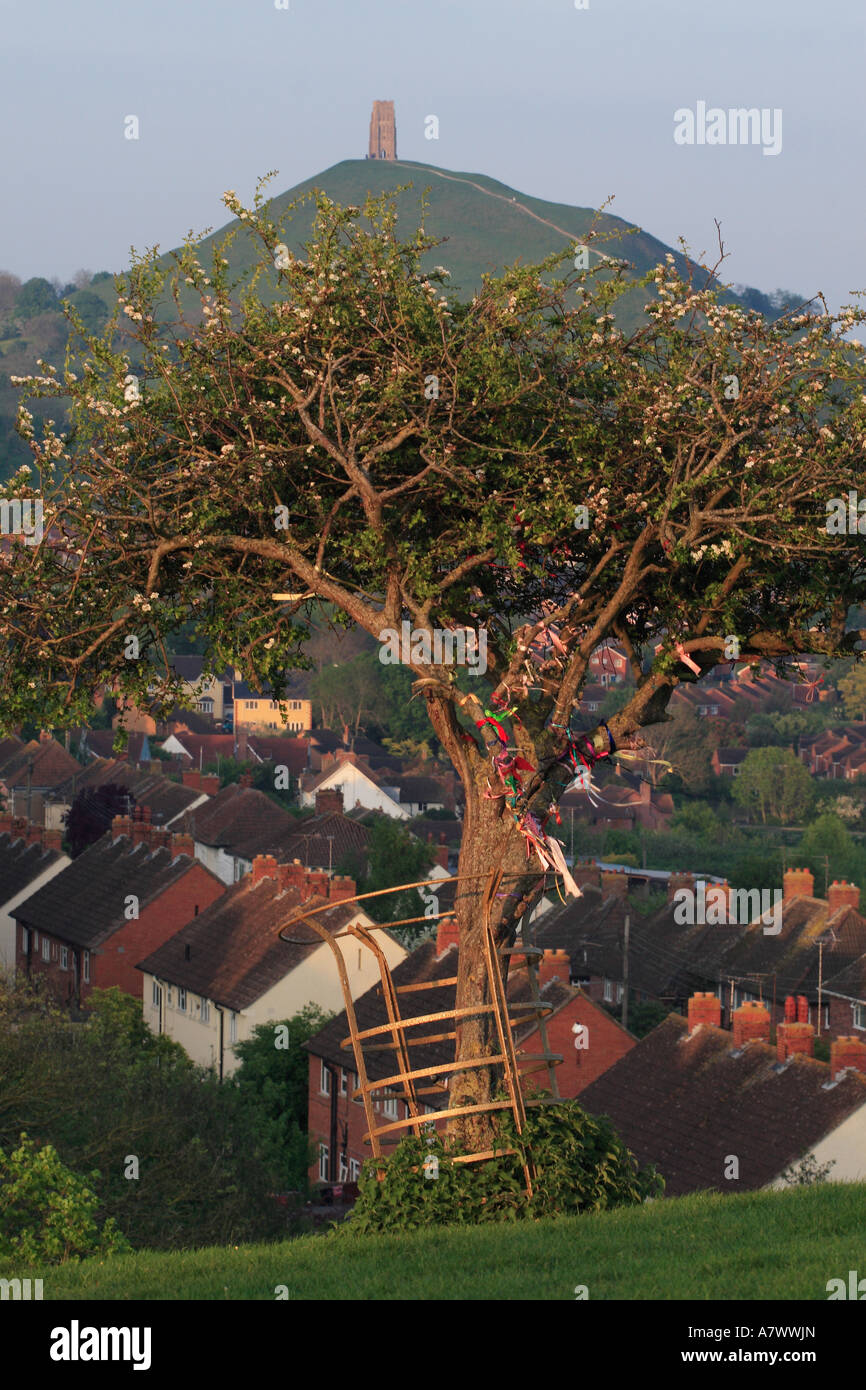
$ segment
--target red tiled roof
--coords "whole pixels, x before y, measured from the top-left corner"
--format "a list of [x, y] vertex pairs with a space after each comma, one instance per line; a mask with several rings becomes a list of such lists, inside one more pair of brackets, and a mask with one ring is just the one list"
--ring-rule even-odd
[[[254, 884], [250, 875], [235, 884], [153, 953], [137, 963], [137, 968], [237, 1011], [246, 1008], [306, 960], [308, 956], [323, 946], [321, 938], [309, 927], [301, 923], [286, 925], [303, 900], [296, 889], [279, 890], [276, 881], [267, 877]], [[369, 921], [355, 904], [336, 904], [327, 911], [317, 913], [316, 921], [332, 934], [356, 920]], [[303, 903], [306, 908], [320, 907], [325, 900], [314, 896]], [[288, 940], [280, 939], [280, 931], [285, 928]]]
[[581, 1105], [593, 1114], [609, 1116], [617, 1132], [641, 1164], [656, 1164], [666, 1181], [666, 1195], [675, 1196], [710, 1189], [725, 1189], [725, 1165], [732, 1152], [739, 1158], [738, 1190], [756, 1190], [771, 1182], [866, 1102], [866, 1078], [850, 1071], [832, 1086], [829, 1065], [800, 1055], [779, 1066], [775, 1048], [757, 1041], [735, 1050], [731, 1033], [703, 1024], [689, 1036], [687, 1020], [672, 1014], [580, 1094]]
[[260, 848], [286, 830], [295, 828], [297, 823], [289, 814], [262, 792], [250, 787], [230, 784], [205, 803], [190, 813], [190, 828], [195, 840], [204, 845], [223, 848], [229, 853], [244, 858], [251, 858], [264, 851]]

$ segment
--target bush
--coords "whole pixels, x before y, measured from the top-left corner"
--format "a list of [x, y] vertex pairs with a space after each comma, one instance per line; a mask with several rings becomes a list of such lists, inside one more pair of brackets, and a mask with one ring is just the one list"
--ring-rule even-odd
[[83, 1180], [63, 1165], [55, 1149], [49, 1144], [40, 1147], [23, 1132], [18, 1147], [8, 1155], [0, 1149], [0, 1256], [14, 1257], [30, 1263], [60, 1263], [68, 1259], [97, 1254], [123, 1253], [131, 1248], [110, 1217], [100, 1231], [94, 1215], [99, 1199]]
[[[663, 1191], [663, 1181], [654, 1169], [642, 1169], [605, 1119], [589, 1115], [573, 1100], [532, 1108], [522, 1136], [517, 1135], [510, 1113], [499, 1120], [499, 1145], [516, 1149], [478, 1165], [453, 1163], [464, 1150], [446, 1136], [405, 1137], [388, 1159], [367, 1159], [361, 1174], [358, 1199], [350, 1218], [339, 1230], [350, 1234], [413, 1229], [431, 1225], [473, 1224], [575, 1214], [638, 1203]], [[527, 1197], [521, 1156], [529, 1147], [535, 1170], [532, 1198]], [[425, 1166], [435, 1159], [437, 1176], [426, 1177]], [[380, 1182], [376, 1171], [384, 1169], [386, 1177]]]

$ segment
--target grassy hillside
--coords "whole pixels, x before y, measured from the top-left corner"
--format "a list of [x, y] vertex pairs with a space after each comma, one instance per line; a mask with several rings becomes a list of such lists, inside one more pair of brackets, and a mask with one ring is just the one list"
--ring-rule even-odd
[[[309, 1236], [288, 1243], [177, 1253], [149, 1253], [41, 1271], [46, 1299], [127, 1300], [274, 1300], [278, 1286], [285, 1286], [292, 1300], [574, 1300], [576, 1285], [586, 1285], [590, 1300], [827, 1300], [827, 1281], [862, 1267], [866, 1216], [866, 1185], [828, 1183], [821, 1186], [735, 1196], [711, 1194], [659, 1201], [640, 1207], [569, 1219], [498, 1227], [433, 1229], [411, 1234], [352, 1238]], [[1, 1274], [38, 1276], [6, 1266]]]
[[[485, 175], [440, 169], [435, 166], [406, 161], [345, 160], [272, 198], [272, 213], [278, 222], [290, 201], [318, 187], [339, 204], [363, 204], [368, 192], [378, 193], [411, 184], [398, 198], [399, 215], [408, 229], [418, 225], [420, 196], [428, 188], [429, 206], [424, 221], [426, 232], [449, 239], [427, 256], [428, 268], [441, 263], [452, 273], [449, 287], [458, 298], [469, 298], [480, 285], [482, 274], [515, 262], [530, 263], [579, 243], [594, 224], [598, 235], [590, 250], [590, 263], [601, 253], [630, 261], [637, 277], [663, 259], [671, 248], [642, 230], [620, 237], [631, 225], [619, 217], [605, 216], [595, 223], [592, 209], [547, 202], [518, 191]], [[14, 309], [0, 325], [0, 478], [30, 458], [29, 450], [12, 432], [18, 394], [8, 376], [36, 371], [37, 357], [61, 367], [68, 328], [61, 312], [45, 312], [31, 319], [16, 320]], [[229, 252], [230, 274], [239, 278], [254, 265], [259, 253], [242, 224], [233, 219], [205, 240], [202, 255], [208, 258], [210, 245], [232, 227], [240, 230]], [[95, 325], [101, 305], [113, 312], [115, 297], [114, 278], [102, 278], [71, 298], [83, 310], [86, 299]], [[310, 235], [316, 206], [311, 200], [298, 210], [286, 228], [286, 242], [297, 255]], [[619, 326], [628, 333], [640, 324], [648, 292], [636, 290], [620, 298], [616, 310]], [[777, 311], [777, 301], [753, 289], [732, 297], [771, 316]], [[57, 406], [49, 402], [36, 404], [34, 415], [57, 414]], [[187, 291], [184, 308], [195, 318], [198, 301]], [[685, 260], [675, 252], [678, 268], [685, 270]], [[267, 296], [268, 286], [263, 280], [260, 293]], [[147, 240], [142, 228], [141, 247]]]

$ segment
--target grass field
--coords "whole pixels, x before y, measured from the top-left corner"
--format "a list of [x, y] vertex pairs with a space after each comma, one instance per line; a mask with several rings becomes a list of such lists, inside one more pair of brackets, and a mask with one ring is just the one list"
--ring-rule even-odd
[[826, 1282], [858, 1268], [866, 1276], [866, 1184], [826, 1184], [815, 1187], [732, 1196], [704, 1195], [662, 1201], [605, 1214], [496, 1227], [435, 1229], [410, 1234], [351, 1238], [311, 1236], [280, 1244], [207, 1249], [181, 1253], [144, 1252], [107, 1261], [92, 1260], [39, 1271], [9, 1267], [0, 1270], [5, 1277], [43, 1277], [45, 1300], [274, 1300], [278, 1286], [285, 1286], [292, 1300], [574, 1300], [576, 1285], [586, 1285], [590, 1300], [827, 1300]]

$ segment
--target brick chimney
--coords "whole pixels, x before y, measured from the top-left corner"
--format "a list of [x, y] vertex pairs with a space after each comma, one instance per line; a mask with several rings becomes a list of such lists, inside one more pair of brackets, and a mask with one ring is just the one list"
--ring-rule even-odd
[[47, 851], [51, 850], [62, 851], [63, 831], [58, 828], [44, 830], [42, 839], [43, 849]]
[[668, 880], [667, 895], [667, 900], [669, 903], [673, 902], [676, 892], [681, 889], [687, 889], [693, 892], [695, 888], [695, 881], [693, 875], [686, 873], [671, 873]]
[[[133, 819], [131, 831], [132, 846], [136, 846], [143, 843], [149, 844], [151, 829], [149, 818], [149, 809], [142, 806], [135, 806], [133, 814]], [[147, 817], [144, 811], [148, 812]]]
[[112, 837], [116, 839], [117, 837], [122, 836], [130, 837], [132, 833], [132, 819], [128, 816], [115, 816], [112, 821], [111, 829]]
[[717, 1027], [721, 1027], [721, 1002], [715, 994], [708, 992], [697, 992], [691, 996], [688, 1002], [688, 1025], [690, 1034], [698, 1024], [708, 1024]]
[[814, 876], [808, 868], [789, 868], [783, 876], [783, 903], [799, 895], [810, 897], [814, 896]]
[[626, 870], [601, 870], [601, 890], [604, 898], [613, 897], [625, 898], [628, 893], [628, 876]]
[[452, 945], [457, 947], [459, 934], [456, 918], [452, 917], [439, 918], [437, 930], [436, 947], [436, 959], [440, 958]]
[[749, 1042], [754, 1040], [770, 1043], [770, 1015], [765, 1006], [757, 1001], [747, 1001], [732, 1013], [734, 1047], [740, 1047]]
[[539, 987], [543, 987], [557, 977], [560, 983], [567, 986], [570, 981], [571, 968], [569, 955], [564, 949], [545, 949], [543, 958], [538, 958], [537, 966]]
[[28, 824], [25, 836], [25, 844], [28, 846], [35, 844], [42, 846], [43, 838], [43, 826], [35, 824]]
[[812, 1057], [814, 1047], [814, 1028], [811, 1024], [803, 1022], [786, 1022], [779, 1024], [777, 1031], [777, 1057], [780, 1062], [796, 1054], [801, 1054]]
[[730, 912], [730, 895], [731, 889], [726, 880], [723, 884], [706, 883], [705, 896], [706, 909], [709, 914], [711, 904], [713, 908], [712, 918], [721, 917], [726, 924], [729, 920]]
[[652, 789], [650, 783], [646, 781], [641, 781], [639, 789], [641, 803], [650, 804], [652, 797]]
[[449, 852], [444, 832], [440, 833], [439, 842], [435, 849], [435, 853], [436, 857], [435, 861], [438, 866], [447, 871], [449, 866]]
[[5, 833], [11, 833], [13, 821], [12, 812], [0, 812], [0, 834]]
[[26, 817], [14, 817], [10, 833], [13, 839], [19, 839], [26, 840], [26, 836], [29, 828], [29, 823]]
[[152, 827], [150, 837], [150, 848], [152, 853], [162, 848], [169, 848], [171, 844], [172, 834], [170, 830], [159, 827]]
[[344, 806], [343, 793], [340, 788], [318, 789], [315, 794], [315, 811], [316, 815], [337, 814], [343, 814]]
[[834, 1081], [839, 1072], [849, 1067], [854, 1068], [866, 1075], [866, 1043], [855, 1036], [839, 1036], [831, 1042], [831, 1055], [830, 1059], [831, 1077]]
[[806, 996], [800, 995], [797, 998], [797, 1022], [802, 1023], [809, 1023], [809, 1003]]
[[784, 1010], [785, 1016], [785, 1021], [789, 1022], [793, 1022], [797, 1020], [797, 1002], [794, 996], [788, 995], [785, 1000]]
[[334, 903], [354, 898], [357, 893], [357, 885], [351, 877], [335, 875], [329, 882], [329, 900]]
[[198, 769], [184, 771], [182, 774], [182, 786], [196, 790], [200, 790], [201, 774]]
[[578, 887], [583, 888], [590, 885], [600, 889], [601, 883], [601, 877], [599, 868], [592, 860], [577, 862], [572, 869], [572, 876]]
[[202, 774], [200, 777], [200, 790], [207, 795], [214, 796], [220, 791], [220, 779], [218, 775], [212, 773], [210, 774]]
[[236, 726], [236, 756], [239, 761], [243, 762], [247, 760], [248, 754], [248, 729], [244, 724], [239, 727]]
[[251, 881], [254, 886], [267, 877], [278, 881], [278, 867], [276, 859], [270, 855], [257, 855], [252, 862]]
[[840, 908], [849, 907], [859, 911], [860, 897], [860, 891], [857, 885], [843, 881], [834, 880], [828, 890], [828, 907], [831, 915]]
[[176, 833], [171, 835], [171, 845], [170, 845], [172, 860], [183, 854], [187, 855], [191, 858], [195, 858], [195, 843], [192, 835], [185, 833]]
[[253, 773], [249, 771], [241, 773], [238, 779], [238, 785], [243, 789], [251, 788], [253, 783]]

